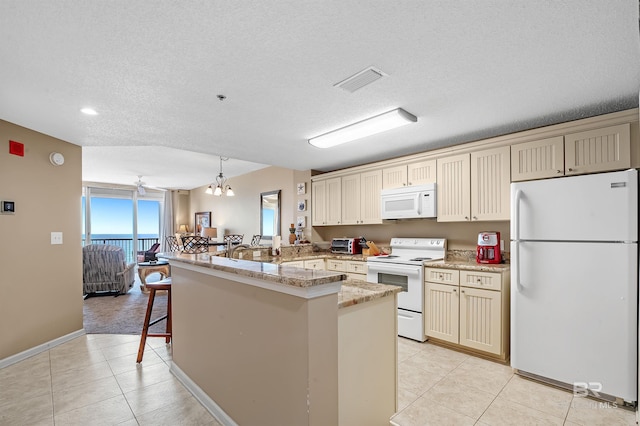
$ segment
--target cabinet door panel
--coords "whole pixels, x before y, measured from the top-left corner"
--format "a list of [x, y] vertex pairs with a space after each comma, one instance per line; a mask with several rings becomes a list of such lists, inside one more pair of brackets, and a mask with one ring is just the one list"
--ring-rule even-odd
[[341, 223], [341, 178], [336, 178], [326, 180], [326, 225], [337, 225]]
[[361, 186], [360, 195], [360, 224], [371, 224], [382, 223], [381, 215], [380, 211], [381, 207], [382, 172], [381, 170], [375, 170], [377, 171], [365, 172], [360, 175], [360, 182]]
[[463, 154], [437, 160], [437, 221], [441, 222], [452, 221], [466, 221], [470, 220], [470, 158], [469, 154]]
[[501, 315], [500, 292], [487, 290], [482, 290], [470, 288], [460, 288], [460, 344], [475, 349], [500, 355], [501, 351]]
[[313, 181], [312, 184], [312, 204], [311, 208], [312, 214], [312, 222], [313, 226], [317, 226], [326, 225], [326, 181]]
[[436, 160], [428, 160], [407, 164], [407, 185], [419, 185], [436, 182]]
[[361, 212], [361, 205], [360, 201], [361, 193], [361, 174], [342, 176], [342, 204], [341, 223], [346, 225], [359, 223]]
[[529, 142], [516, 144], [511, 146], [511, 181], [521, 181], [546, 178], [560, 176], [564, 175], [564, 136], [550, 138]]
[[459, 331], [458, 319], [459, 315], [459, 304], [458, 287], [427, 282], [425, 286], [425, 335], [454, 343], [458, 343]]
[[314, 259], [310, 260], [305, 260], [304, 263], [304, 268], [311, 269], [320, 270], [324, 270], [325, 268], [325, 260], [323, 259]]
[[383, 169], [383, 189], [389, 189], [396, 188], [406, 186], [407, 182], [407, 166], [402, 164], [401, 166], [391, 167]]
[[491, 220], [510, 220], [510, 147], [501, 147], [495, 149], [485, 150], [471, 153], [471, 217], [472, 221]]
[[621, 125], [566, 135], [565, 140], [565, 152], [566, 168], [565, 173], [568, 175], [589, 173], [630, 168], [630, 124]]

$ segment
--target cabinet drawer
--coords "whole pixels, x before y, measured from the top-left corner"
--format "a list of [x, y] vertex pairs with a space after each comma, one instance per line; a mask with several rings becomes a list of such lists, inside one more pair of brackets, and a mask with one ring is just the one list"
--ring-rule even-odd
[[304, 261], [300, 260], [302, 261], [292, 261], [284, 262], [280, 265], [285, 266], [295, 267], [304, 268]]
[[367, 266], [365, 262], [351, 261], [347, 261], [346, 266], [346, 268], [347, 272], [359, 274], [366, 274], [367, 272]]
[[461, 286], [500, 291], [501, 289], [501, 273], [468, 271], [460, 271], [460, 284]]
[[325, 268], [325, 260], [323, 259], [316, 259], [312, 260], [305, 260], [304, 263], [304, 268], [311, 269], [320, 270], [324, 270]]
[[440, 283], [444, 284], [457, 285], [459, 284], [460, 276], [460, 271], [456, 270], [445, 269], [435, 268], [430, 268], [426, 267], [425, 270], [425, 281], [428, 282]]
[[351, 280], [367, 281], [366, 276], [365, 274], [347, 273], [347, 278]]
[[331, 271], [345, 272], [346, 270], [346, 262], [342, 260], [327, 259], [327, 269]]

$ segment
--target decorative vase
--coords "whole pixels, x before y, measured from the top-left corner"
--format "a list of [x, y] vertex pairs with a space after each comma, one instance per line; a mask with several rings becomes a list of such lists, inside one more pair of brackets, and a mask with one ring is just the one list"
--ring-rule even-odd
[[291, 245], [295, 244], [295, 242], [297, 239], [295, 233], [295, 228], [291, 227], [293, 228], [289, 228], [290, 233], [289, 238], [289, 242]]

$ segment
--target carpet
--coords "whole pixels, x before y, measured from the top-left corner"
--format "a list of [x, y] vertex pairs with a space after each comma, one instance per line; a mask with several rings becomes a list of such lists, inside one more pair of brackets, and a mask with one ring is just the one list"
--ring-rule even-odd
[[[140, 282], [136, 272], [136, 279], [133, 287], [127, 294], [116, 297], [109, 295], [104, 296], [90, 297], [84, 300], [83, 313], [84, 330], [89, 334], [132, 334], [137, 335], [141, 334], [148, 302], [148, 294], [143, 294], [140, 289]], [[156, 293], [152, 315], [152, 320], [166, 314], [167, 300], [167, 292], [161, 291]], [[162, 321], [149, 328], [153, 332], [165, 332], [166, 321]], [[154, 273], [147, 277], [148, 283], [160, 280], [160, 274]]]

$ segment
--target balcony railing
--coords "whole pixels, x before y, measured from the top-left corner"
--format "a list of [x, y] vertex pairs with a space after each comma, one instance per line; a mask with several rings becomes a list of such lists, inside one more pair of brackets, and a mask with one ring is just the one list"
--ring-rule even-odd
[[[137, 251], [145, 251], [151, 248], [152, 245], [159, 242], [159, 238], [138, 238], [138, 247], [134, 252], [133, 247], [133, 238], [126, 239], [120, 238], [91, 238], [90, 244], [102, 244], [122, 247], [125, 253], [127, 263], [128, 262], [137, 262]], [[85, 244], [85, 239], [83, 237], [82, 243], [84, 247]]]

